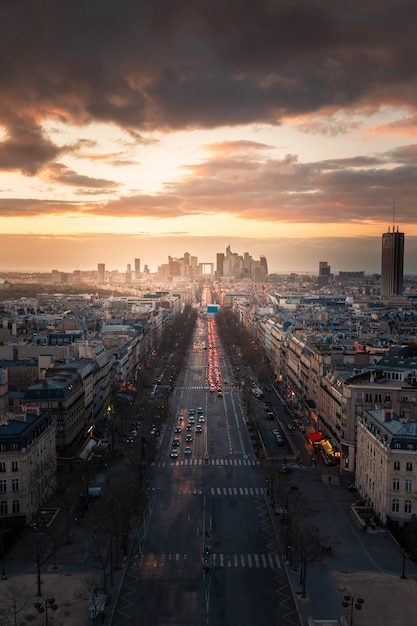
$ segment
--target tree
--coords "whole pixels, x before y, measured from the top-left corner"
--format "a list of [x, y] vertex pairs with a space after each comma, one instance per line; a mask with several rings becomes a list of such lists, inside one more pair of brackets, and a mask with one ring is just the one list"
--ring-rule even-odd
[[22, 585], [19, 585], [16, 579], [12, 579], [2, 584], [2, 593], [0, 601], [0, 626], [9, 626], [13, 623], [16, 626], [18, 625], [17, 618], [18, 614], [24, 610], [29, 604], [31, 596], [26, 587]]
[[300, 581], [302, 585], [302, 597], [306, 598], [306, 585], [308, 565], [322, 559], [329, 549], [328, 542], [314, 525], [306, 524], [300, 524], [298, 531], [298, 546], [300, 557]]

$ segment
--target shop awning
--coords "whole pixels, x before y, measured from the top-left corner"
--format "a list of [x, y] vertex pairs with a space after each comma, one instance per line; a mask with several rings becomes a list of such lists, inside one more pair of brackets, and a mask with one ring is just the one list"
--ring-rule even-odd
[[322, 433], [319, 431], [307, 435], [310, 442], [311, 443], [317, 442], [323, 439], [324, 438]]

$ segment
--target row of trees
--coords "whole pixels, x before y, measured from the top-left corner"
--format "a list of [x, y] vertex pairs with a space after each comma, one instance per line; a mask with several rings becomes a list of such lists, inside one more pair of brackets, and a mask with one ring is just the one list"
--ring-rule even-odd
[[308, 568], [310, 564], [321, 560], [332, 554], [333, 549], [328, 537], [322, 534], [314, 523], [315, 510], [291, 480], [290, 474], [282, 473], [282, 468], [273, 464], [266, 471], [266, 483], [272, 505], [280, 519], [281, 540], [285, 550], [285, 556], [290, 568], [296, 567], [301, 575], [299, 581], [302, 586], [302, 597], [306, 597], [306, 585]]

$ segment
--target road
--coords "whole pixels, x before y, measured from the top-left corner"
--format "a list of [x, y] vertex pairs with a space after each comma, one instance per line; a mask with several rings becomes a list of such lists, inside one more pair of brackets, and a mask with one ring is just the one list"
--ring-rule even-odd
[[[113, 625], [170, 626], [179, 625], [252, 626], [262, 618], [262, 622], [296, 625], [300, 623], [272, 523], [265, 486], [265, 476], [254, 455], [241, 407], [239, 393], [231, 383], [224, 384], [222, 397], [207, 389], [207, 366], [212, 350], [197, 347], [211, 342], [207, 332], [207, 322], [199, 320], [185, 370], [176, 387], [172, 400], [172, 415], [161, 436], [159, 453], [150, 471], [150, 512], [140, 533], [141, 540], [129, 563], [113, 621]], [[223, 380], [232, 381], [232, 372], [217, 337], [214, 333], [217, 366]], [[177, 458], [171, 458], [172, 442], [176, 435], [180, 440]], [[195, 410], [195, 424], [187, 431], [190, 409]], [[199, 422], [198, 407], [202, 409], [205, 422]], [[186, 444], [191, 447], [191, 455], [184, 454]], [[192, 436], [192, 442], [184, 441], [187, 434]], [[182, 430], [179, 434], [174, 431], [178, 424]], [[203, 432], [196, 432], [197, 423]]]

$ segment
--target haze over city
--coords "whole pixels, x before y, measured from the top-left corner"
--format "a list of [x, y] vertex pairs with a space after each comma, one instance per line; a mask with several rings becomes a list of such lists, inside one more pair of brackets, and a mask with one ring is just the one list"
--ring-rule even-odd
[[146, 0], [103, 1], [96, 3], [39, 0], [35, 3], [9, 3], [1, 8], [0, 32], [3, 63], [0, 94], [0, 270], [92, 269], [101, 261], [109, 268], [122, 270], [137, 257], [153, 271], [171, 255], [181, 257], [186, 250], [203, 262], [214, 262], [216, 253], [230, 245], [235, 251], [267, 256], [269, 271], [317, 271], [319, 261], [326, 260], [334, 270], [380, 271], [382, 234], [395, 223], [406, 236], [404, 273], [417, 273], [416, 174], [417, 133], [415, 43], [416, 4], [411, 0], [340, 0], [330, 3], [303, 1], [198, 0], [194, 2]]

